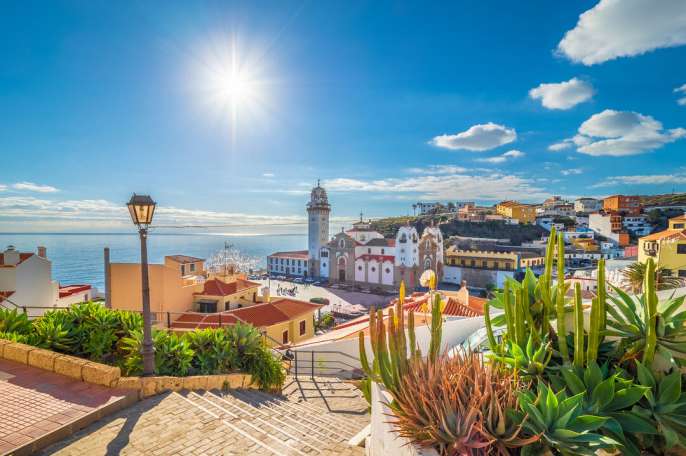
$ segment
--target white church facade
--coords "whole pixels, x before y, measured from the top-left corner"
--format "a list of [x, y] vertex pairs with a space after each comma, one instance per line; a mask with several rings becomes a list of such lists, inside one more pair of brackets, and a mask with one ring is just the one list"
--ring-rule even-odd
[[308, 221], [308, 247], [307, 251], [278, 252], [269, 256], [267, 260], [268, 271], [272, 274], [284, 274], [294, 276], [318, 278], [333, 283], [338, 283], [373, 289], [396, 289], [403, 280], [410, 291], [419, 287], [419, 278], [424, 270], [431, 269], [436, 272], [440, 281], [443, 275], [443, 237], [439, 227], [432, 226], [426, 227], [420, 236], [416, 229], [409, 225], [400, 227], [394, 239], [387, 239], [380, 233], [372, 229], [370, 221], [364, 221], [362, 217], [348, 230], [342, 230], [329, 238], [329, 219], [331, 210], [326, 191], [319, 184], [311, 190], [310, 200], [307, 205]]

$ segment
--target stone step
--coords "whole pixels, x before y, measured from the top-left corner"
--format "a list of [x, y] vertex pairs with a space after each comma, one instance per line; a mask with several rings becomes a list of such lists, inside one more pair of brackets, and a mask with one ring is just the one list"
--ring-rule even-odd
[[292, 454], [289, 447], [285, 444], [279, 441], [276, 437], [272, 437], [268, 432], [261, 430], [251, 423], [219, 410], [210, 402], [199, 394], [194, 392], [188, 392], [185, 394], [180, 394], [184, 399], [210, 416], [221, 421], [226, 427], [253, 443], [251, 444], [278, 456], [287, 456]]
[[319, 442], [323, 440], [330, 441], [342, 441], [341, 436], [327, 428], [323, 428], [317, 423], [310, 420], [303, 419], [302, 415], [295, 412], [285, 411], [275, 407], [271, 407], [263, 401], [258, 406], [254, 405], [256, 402], [254, 398], [250, 397], [243, 397], [241, 393], [234, 391], [233, 394], [218, 396], [225, 400], [229, 400], [234, 399], [232, 403], [238, 407], [246, 408], [261, 416], [272, 420], [280, 425], [285, 427], [289, 432], [293, 432], [315, 442]]
[[328, 411], [322, 408], [301, 402], [297, 402], [290, 400], [280, 400], [261, 391], [254, 391], [254, 394], [261, 397], [263, 401], [266, 401], [273, 405], [282, 409], [286, 408], [294, 412], [300, 417], [308, 416], [307, 417], [320, 423], [324, 426], [339, 431], [348, 438], [352, 437], [360, 430], [359, 425], [348, 419]]

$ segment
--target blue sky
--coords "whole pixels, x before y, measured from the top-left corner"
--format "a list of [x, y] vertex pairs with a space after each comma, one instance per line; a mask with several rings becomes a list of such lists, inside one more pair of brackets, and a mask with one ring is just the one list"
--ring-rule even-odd
[[[384, 2], [378, 1], [218, 2], [16, 2], [4, 5], [0, 23], [0, 164], [0, 231], [126, 229], [129, 223], [122, 206], [133, 191], [151, 194], [160, 203], [159, 223], [285, 223], [302, 220], [310, 187], [320, 177], [329, 191], [337, 221], [363, 211], [370, 216], [406, 214], [416, 200], [474, 200], [487, 204], [510, 198], [533, 202], [555, 193], [569, 196], [686, 191], [686, 4], [682, 0], [569, 2]], [[225, 87], [228, 73], [241, 82], [241, 92]]]

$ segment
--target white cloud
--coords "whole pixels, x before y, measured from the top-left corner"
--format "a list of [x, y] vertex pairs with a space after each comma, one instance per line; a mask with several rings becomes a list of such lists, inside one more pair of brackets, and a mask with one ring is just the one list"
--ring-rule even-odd
[[490, 123], [474, 125], [464, 132], [451, 135], [445, 134], [433, 138], [430, 143], [438, 147], [455, 150], [483, 151], [495, 148], [512, 142], [516, 140], [517, 135], [515, 130], [504, 126], [489, 122]]
[[680, 128], [665, 130], [660, 122], [649, 116], [629, 111], [617, 111], [607, 109], [592, 116], [581, 125], [578, 130], [579, 134], [552, 145], [547, 148], [554, 151], [576, 146], [578, 152], [593, 156], [624, 156], [642, 154], [659, 148], [666, 144], [686, 137], [686, 129]]
[[509, 151], [497, 156], [488, 158], [478, 159], [475, 161], [497, 164], [506, 162], [508, 159], [512, 159], [519, 158], [525, 155], [524, 153], [518, 150], [511, 150]]
[[575, 175], [579, 175], [583, 173], [583, 170], [579, 168], [572, 168], [568, 169], [565, 169], [560, 171], [562, 175], [566, 176]]
[[491, 172], [483, 174], [423, 175], [395, 178], [369, 179], [341, 178], [329, 180], [323, 184], [329, 192], [363, 192], [367, 194], [377, 193], [387, 195], [392, 198], [406, 200], [419, 199], [436, 200], [467, 199], [497, 201], [507, 199], [529, 200], [545, 198], [550, 195], [537, 185], [534, 180], [530, 180], [519, 176]]
[[580, 15], [578, 22], [574, 28], [568, 31], [558, 45], [557, 51], [571, 60], [588, 65], [596, 64], [622, 57], [639, 55], [660, 48], [679, 46], [686, 43], [686, 2], [682, 0], [601, 0], [597, 5]]
[[420, 168], [416, 167], [412, 168], [408, 168], [406, 171], [412, 174], [440, 174], [438, 175], [447, 174], [461, 174], [466, 172], [468, 169], [460, 166], [452, 165], [430, 165], [425, 168]]
[[678, 96], [683, 96], [677, 100], [677, 103], [682, 106], [686, 106], [686, 84], [674, 89], [675, 94], [676, 93], [681, 95]]
[[[74, 226], [89, 227], [93, 223], [98, 226], [121, 227], [128, 228], [131, 224], [127, 208], [122, 204], [104, 200], [51, 200], [30, 196], [13, 196], [9, 197], [0, 197], [0, 220], [5, 219], [12, 221], [49, 221], [53, 223], [67, 221]], [[199, 225], [203, 226], [260, 225], [269, 225], [306, 222], [306, 218], [300, 215], [290, 216], [261, 215], [227, 212], [185, 209], [161, 205], [156, 208], [154, 226], [192, 226]]]
[[617, 176], [609, 177], [605, 180], [592, 186], [595, 187], [605, 187], [624, 184], [625, 185], [650, 185], [673, 184], [686, 184], [686, 175], [682, 174], [657, 174], [655, 175], [637, 175]]
[[265, 172], [267, 173], [263, 173], [262, 176], [267, 178], [271, 178], [275, 177], [275, 174], [270, 172]]
[[540, 99], [543, 106], [549, 109], [567, 110], [582, 102], [589, 100], [594, 94], [594, 89], [590, 84], [576, 78], [573, 78], [568, 81], [557, 83], [542, 83], [537, 87], [529, 91], [529, 96], [533, 99]]
[[553, 151], [559, 151], [571, 148], [575, 146], [580, 147], [588, 144], [593, 141], [585, 136], [576, 134], [574, 137], [565, 139], [557, 143], [548, 146], [548, 150]]
[[0, 191], [5, 191], [7, 188], [7, 186], [2, 184], [0, 184]]
[[13, 189], [33, 192], [44, 193], [52, 193], [60, 191], [53, 186], [36, 184], [31, 182], [20, 182], [12, 185]]

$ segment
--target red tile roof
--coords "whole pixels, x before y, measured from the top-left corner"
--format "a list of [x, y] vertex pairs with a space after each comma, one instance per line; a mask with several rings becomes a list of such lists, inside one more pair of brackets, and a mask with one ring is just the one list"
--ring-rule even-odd
[[296, 318], [311, 313], [324, 305], [284, 298], [267, 303], [258, 304], [219, 313], [206, 314], [200, 313], [185, 313], [171, 324], [173, 329], [214, 328], [234, 324], [238, 322], [248, 323], [258, 328], [270, 326], [281, 323], [287, 322]]
[[14, 291], [0, 291], [0, 303], [14, 294]]
[[[483, 315], [483, 309], [486, 299], [472, 296], [469, 296], [469, 301], [466, 305], [458, 300], [455, 296], [450, 296], [446, 298], [446, 304], [443, 310], [444, 315], [456, 316], [473, 317]], [[416, 312], [422, 311], [422, 307], [428, 303], [429, 298], [429, 294], [420, 294], [414, 293], [405, 300], [404, 309], [407, 311], [412, 310]], [[430, 311], [430, 306], [427, 306], [427, 310]], [[395, 299], [392, 303], [394, 305]]]
[[[33, 253], [28, 252], [30, 253], [19, 253], [19, 261], [17, 264], [21, 263], [29, 258], [35, 254]], [[5, 261], [4, 254], [0, 253], [0, 266], [11, 267], [15, 265], [9, 264], [5, 264]]]
[[268, 257], [285, 258], [309, 259], [309, 253], [306, 249], [302, 251], [293, 251], [277, 252], [270, 255]]
[[217, 279], [206, 280], [204, 284], [203, 291], [194, 293], [196, 295], [223, 296], [228, 296], [247, 289], [255, 287], [259, 287], [259, 283], [254, 282], [242, 279], [238, 279], [232, 282], [227, 283]]
[[67, 297], [82, 292], [92, 290], [90, 285], [79, 284], [75, 285], [59, 286], [59, 298]]

